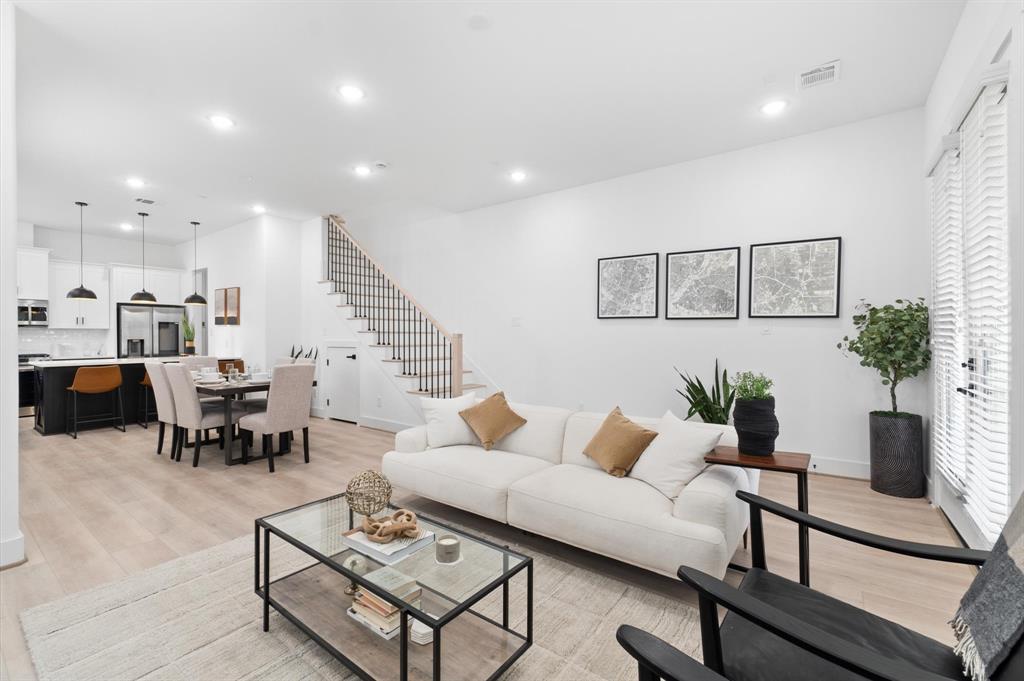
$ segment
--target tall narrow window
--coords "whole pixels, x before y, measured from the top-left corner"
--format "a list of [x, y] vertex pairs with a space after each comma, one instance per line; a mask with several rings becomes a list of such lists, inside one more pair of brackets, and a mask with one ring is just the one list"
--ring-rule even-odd
[[959, 129], [959, 148], [946, 151], [933, 171], [931, 182], [933, 250], [933, 296], [932, 305], [935, 389], [933, 448], [937, 471], [953, 492], [953, 499], [940, 498], [940, 503], [956, 525], [958, 520], [974, 525], [970, 529], [958, 527], [965, 536], [979, 536], [989, 543], [996, 538], [1007, 518], [1009, 499], [1009, 468], [1010, 290], [1007, 206], [1007, 109], [1005, 83], [985, 86]]

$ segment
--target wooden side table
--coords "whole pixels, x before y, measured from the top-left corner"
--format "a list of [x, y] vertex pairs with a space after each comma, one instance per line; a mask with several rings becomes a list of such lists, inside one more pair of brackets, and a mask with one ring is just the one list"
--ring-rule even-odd
[[[808, 513], [808, 471], [810, 459], [810, 454], [776, 451], [772, 456], [753, 456], [740, 453], [735, 446], [717, 446], [712, 452], [705, 456], [705, 462], [711, 464], [749, 468], [787, 473], [797, 475], [797, 506], [799, 511]], [[800, 526], [798, 530], [799, 552], [799, 567], [800, 583], [809, 587], [809, 536], [807, 526]], [[730, 564], [731, 567], [742, 567], [738, 566]]]

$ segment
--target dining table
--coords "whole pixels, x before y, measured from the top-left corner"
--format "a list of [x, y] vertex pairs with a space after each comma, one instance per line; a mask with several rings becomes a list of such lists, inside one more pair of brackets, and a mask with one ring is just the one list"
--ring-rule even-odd
[[[232, 404], [247, 394], [271, 391], [271, 379], [261, 380], [246, 379], [237, 381], [225, 381], [217, 383], [205, 384], [199, 381], [195, 383], [198, 394], [202, 396], [222, 398], [224, 413], [224, 464], [229, 467], [243, 462], [242, 457], [234, 458], [233, 453], [234, 436], [232, 418]], [[290, 450], [290, 434], [281, 434], [280, 448], [282, 455]], [[250, 456], [249, 460], [260, 460], [262, 456]], [[313, 380], [313, 388], [318, 384]]]

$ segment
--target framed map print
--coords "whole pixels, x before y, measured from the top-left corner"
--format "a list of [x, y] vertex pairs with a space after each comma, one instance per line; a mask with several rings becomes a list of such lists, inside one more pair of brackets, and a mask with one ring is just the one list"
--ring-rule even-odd
[[839, 317], [841, 254], [841, 237], [759, 244], [750, 246], [749, 317]]
[[668, 253], [666, 258], [665, 319], [737, 319], [739, 315], [740, 247]]
[[598, 288], [597, 315], [598, 319], [623, 318], [658, 318], [658, 301], [659, 253], [648, 254], [604, 258], [598, 259]]

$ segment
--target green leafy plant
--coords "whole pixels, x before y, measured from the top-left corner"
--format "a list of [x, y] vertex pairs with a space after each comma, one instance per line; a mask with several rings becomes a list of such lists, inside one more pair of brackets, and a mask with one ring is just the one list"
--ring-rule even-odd
[[194, 325], [191, 324], [184, 314], [182, 318], [183, 336], [185, 341], [189, 342], [193, 342], [195, 338], [195, 330]]
[[719, 367], [717, 359], [715, 363], [714, 381], [710, 395], [699, 378], [693, 378], [675, 369], [684, 382], [685, 391], [677, 389], [675, 390], [689, 402], [688, 419], [697, 413], [705, 423], [727, 424], [736, 394], [729, 382], [727, 371], [723, 369], [719, 378]]
[[773, 385], [773, 380], [767, 377], [762, 373], [755, 373], [748, 371], [738, 373], [734, 375], [734, 385], [737, 398], [744, 399], [767, 399], [772, 397], [771, 388]]
[[892, 410], [892, 414], [899, 414], [896, 396], [896, 387], [904, 380], [915, 376], [926, 369], [931, 360], [929, 325], [929, 309], [919, 297], [916, 302], [897, 298], [895, 303], [877, 307], [862, 299], [853, 318], [858, 334], [854, 339], [846, 335], [838, 345], [841, 350], [852, 352], [861, 357], [860, 365], [878, 370], [882, 378], [882, 384], [889, 387]]

